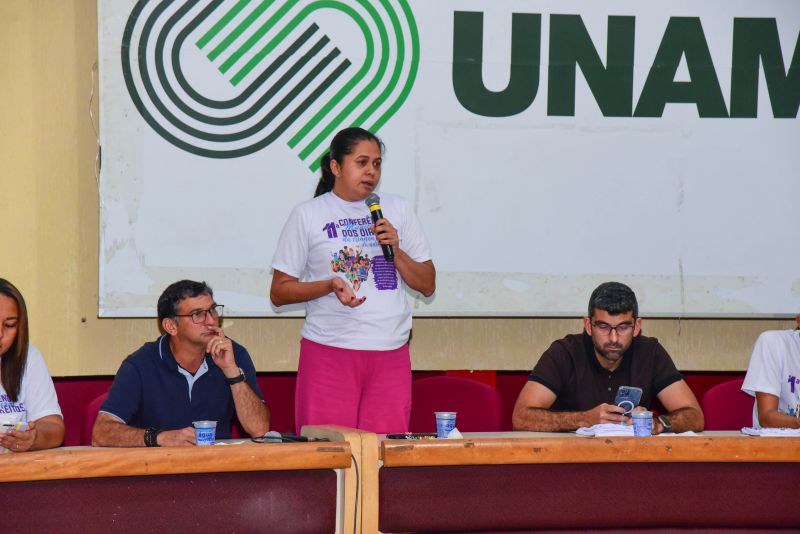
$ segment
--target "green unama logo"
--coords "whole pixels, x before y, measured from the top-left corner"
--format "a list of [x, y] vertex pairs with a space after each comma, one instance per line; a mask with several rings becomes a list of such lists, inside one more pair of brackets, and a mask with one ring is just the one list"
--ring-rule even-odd
[[[133, 7], [126, 24], [121, 45], [122, 74], [133, 102], [150, 127], [170, 143], [190, 153], [211, 158], [237, 158], [263, 149], [285, 135], [288, 145], [308, 167], [315, 171], [331, 137], [342, 127], [361, 126], [376, 133], [402, 106], [414, 85], [419, 63], [419, 38], [416, 23], [407, 0], [284, 0], [140, 1]], [[349, 57], [323, 28], [327, 22], [338, 27], [347, 26], [359, 49], [348, 43]]]
[[[699, 17], [669, 17], [655, 57], [635, 58], [636, 18], [632, 16], [607, 16], [607, 58], [601, 58], [580, 15], [552, 14], [549, 18], [546, 101], [548, 116], [575, 116], [576, 72], [580, 70], [602, 114], [607, 117], [662, 117], [667, 104], [695, 104], [700, 118], [756, 118], [758, 113], [759, 77], [762, 70], [774, 118], [796, 119], [800, 105], [800, 34], [796, 39], [787, 68], [775, 18], [731, 18], [733, 41], [730, 59], [730, 86], [729, 105], [725, 100], [717, 71], [710, 52], [709, 43]], [[535, 13], [512, 13], [509, 83], [505, 89], [498, 91], [489, 90], [483, 83], [483, 12], [455, 11], [454, 16], [453, 61], [453, 86], [456, 97], [464, 108], [475, 114], [491, 117], [507, 117], [524, 112], [534, 101], [539, 90], [541, 65], [542, 15]], [[634, 93], [634, 73], [636, 64], [649, 71], [637, 102]], [[690, 81], [675, 80], [682, 58], [686, 63]]]

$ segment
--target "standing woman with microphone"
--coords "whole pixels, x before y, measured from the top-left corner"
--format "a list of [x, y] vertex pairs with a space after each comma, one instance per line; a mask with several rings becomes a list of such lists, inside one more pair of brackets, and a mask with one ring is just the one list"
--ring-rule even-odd
[[[381, 433], [404, 432], [408, 430], [411, 400], [411, 368], [408, 342], [411, 326], [411, 308], [406, 295], [406, 285], [428, 297], [435, 291], [435, 270], [424, 233], [416, 216], [401, 197], [385, 194], [378, 205], [374, 192], [380, 182], [383, 144], [375, 135], [361, 128], [347, 128], [337, 133], [321, 163], [322, 174], [313, 199], [303, 202], [293, 209], [283, 230], [272, 262], [273, 276], [269, 297], [275, 306], [306, 302], [306, 317], [301, 336], [295, 405], [296, 429], [299, 433], [304, 425], [335, 424]], [[375, 222], [371, 214], [386, 214]]]

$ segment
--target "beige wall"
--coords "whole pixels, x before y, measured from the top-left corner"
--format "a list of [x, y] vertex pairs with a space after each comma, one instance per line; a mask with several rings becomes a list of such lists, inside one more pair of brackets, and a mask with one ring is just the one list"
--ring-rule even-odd
[[[98, 319], [98, 197], [95, 169], [96, 142], [89, 109], [97, 116], [97, 89], [92, 74], [97, 57], [97, 23], [95, 0], [1, 0], [0, 9], [0, 211], [3, 215], [0, 242], [0, 275], [16, 283], [28, 300], [32, 329], [32, 341], [42, 349], [53, 376], [114, 374], [122, 358], [147, 340], [157, 336], [155, 320], [129, 319]], [[532, 319], [431, 318], [415, 320], [413, 350], [415, 369], [528, 369], [552, 340], [581, 328], [577, 319]], [[679, 368], [686, 370], [740, 370], [745, 369], [756, 334], [766, 329], [792, 327], [792, 321], [744, 320], [660, 320], [646, 321], [646, 333], [659, 337], [674, 357]], [[249, 348], [260, 371], [295, 371], [300, 319], [238, 319], [234, 319], [228, 333]], [[94, 102], [89, 104], [94, 83]]]

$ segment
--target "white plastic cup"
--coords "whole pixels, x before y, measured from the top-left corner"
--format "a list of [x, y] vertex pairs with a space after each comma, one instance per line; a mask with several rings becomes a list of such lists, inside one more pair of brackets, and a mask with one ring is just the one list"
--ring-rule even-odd
[[640, 411], [638, 412], [633, 412], [632, 414], [634, 434], [636, 436], [652, 436], [653, 412], [649, 411]]
[[446, 438], [451, 430], [455, 429], [456, 423], [456, 412], [435, 412], [436, 424], [437, 438]]
[[195, 429], [196, 445], [201, 446], [208, 446], [214, 444], [215, 440], [216, 421], [194, 421], [193, 425]]

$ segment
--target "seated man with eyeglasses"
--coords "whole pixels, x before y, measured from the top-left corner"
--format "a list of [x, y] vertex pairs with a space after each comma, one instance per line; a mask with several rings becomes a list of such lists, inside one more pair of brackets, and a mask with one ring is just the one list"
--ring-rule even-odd
[[159, 298], [157, 308], [159, 322], [165, 333], [155, 341], [146, 343], [123, 361], [93, 427], [92, 444], [98, 446], [186, 446], [195, 444], [193, 421], [217, 421], [216, 439], [229, 438], [234, 411], [245, 431], [252, 436], [263, 436], [269, 429], [269, 413], [256, 380], [255, 368], [246, 349], [225, 336], [220, 324], [223, 306], [215, 302], [211, 288], [204, 282], [182, 280], [168, 286]]
[[653, 433], [670, 432], [701, 431], [704, 425], [703, 414], [695, 397], [664, 348], [656, 339], [639, 335], [641, 326], [635, 294], [628, 286], [615, 282], [607, 282], [597, 287], [591, 295], [582, 333], [569, 335], [553, 343], [536, 364], [518, 398], [514, 409], [512, 422], [515, 430], [540, 431], [570, 431], [603, 423], [629, 422], [624, 409], [613, 403], [619, 386], [634, 386], [642, 389], [640, 406], [648, 408], [655, 395], [668, 412], [653, 420]]

